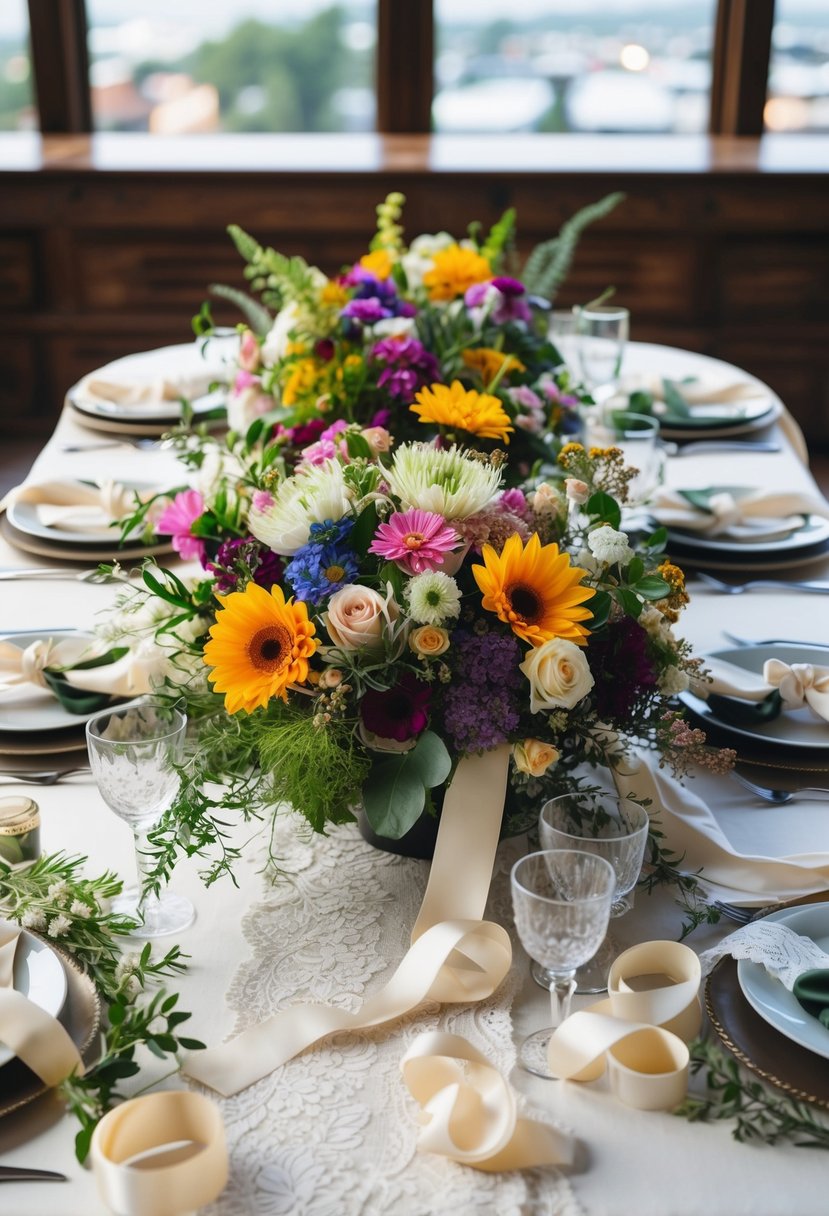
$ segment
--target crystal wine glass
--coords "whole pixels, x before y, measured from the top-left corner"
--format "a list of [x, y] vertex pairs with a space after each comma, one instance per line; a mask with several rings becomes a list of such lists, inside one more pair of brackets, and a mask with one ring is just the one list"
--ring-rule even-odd
[[[612, 866], [615, 881], [610, 917], [615, 918], [627, 913], [633, 904], [629, 896], [639, 878], [648, 836], [649, 816], [644, 807], [630, 800], [599, 792], [574, 792], [548, 801], [542, 808], [539, 821], [540, 841], [544, 849], [577, 849], [600, 856]], [[591, 959], [576, 974], [577, 992], [592, 993], [606, 991], [609, 967], [619, 951], [619, 945], [613, 936], [608, 934]], [[549, 986], [549, 973], [534, 965], [533, 976], [542, 987]]]
[[602, 305], [574, 307], [578, 337], [578, 352], [582, 378], [596, 401], [604, 401], [615, 393], [620, 373], [623, 355], [629, 332], [629, 313], [627, 309]]
[[160, 895], [144, 891], [147, 871], [147, 835], [173, 801], [180, 782], [177, 766], [183, 761], [187, 715], [159, 701], [145, 700], [127, 706], [104, 711], [87, 721], [86, 734], [91, 767], [99, 792], [111, 810], [130, 825], [133, 831], [139, 886], [126, 889], [113, 903], [113, 910], [139, 922], [132, 935], [141, 938], [153, 938], [179, 932], [187, 928], [195, 918], [194, 906], [184, 897], [167, 892]]
[[647, 501], [658, 485], [663, 474], [663, 451], [659, 444], [659, 421], [653, 417], [624, 410], [615, 410], [607, 403], [602, 412], [594, 410], [585, 420], [585, 447], [617, 447], [622, 451], [625, 463], [638, 471], [628, 484], [627, 501], [630, 506], [638, 506]]
[[570, 849], [555, 849], [532, 853], [516, 862], [511, 873], [511, 889], [516, 928], [521, 941], [529, 956], [548, 970], [552, 1010], [552, 1026], [529, 1036], [521, 1046], [519, 1057], [521, 1064], [535, 1075], [552, 1079], [547, 1060], [547, 1047], [554, 1030], [567, 1016], [576, 985], [574, 977], [578, 968], [590, 959], [600, 945], [607, 928], [611, 900], [615, 887], [615, 877], [610, 863], [593, 853]]

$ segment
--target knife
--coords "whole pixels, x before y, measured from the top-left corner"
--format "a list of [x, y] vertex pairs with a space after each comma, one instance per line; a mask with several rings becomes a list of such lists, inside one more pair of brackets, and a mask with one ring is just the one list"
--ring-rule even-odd
[[56, 1181], [65, 1182], [69, 1179], [61, 1173], [33, 1168], [8, 1166], [0, 1166], [0, 1182], [7, 1181]]

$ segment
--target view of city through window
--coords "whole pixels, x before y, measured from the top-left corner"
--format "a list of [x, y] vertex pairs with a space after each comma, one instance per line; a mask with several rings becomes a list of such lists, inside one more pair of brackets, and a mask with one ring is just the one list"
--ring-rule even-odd
[[[250, 131], [369, 131], [377, 118], [374, 71], [377, 13], [375, 0], [302, 0], [238, 0], [232, 5], [210, 5], [198, 0], [87, 0], [94, 123], [97, 130], [142, 131], [164, 134]], [[523, 0], [519, 9], [504, 0], [435, 0], [435, 88], [432, 125], [438, 132], [704, 132], [708, 123], [715, 0]], [[824, 0], [777, 0], [765, 121], [770, 131], [829, 131], [829, 4]], [[25, 0], [2, 0], [0, 7], [0, 130], [37, 128]]]

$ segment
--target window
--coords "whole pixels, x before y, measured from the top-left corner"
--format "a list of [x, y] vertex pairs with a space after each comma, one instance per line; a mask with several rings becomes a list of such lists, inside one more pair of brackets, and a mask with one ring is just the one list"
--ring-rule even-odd
[[655, 133], [705, 131], [708, 125], [713, 37], [716, 0], [584, 0], [525, 0], [519, 7], [504, 0], [435, 0], [436, 44], [434, 130], [447, 132], [546, 131]]
[[766, 129], [773, 131], [829, 132], [829, 6], [825, 0], [777, 0], [773, 31], [768, 93], [764, 114]]
[[34, 105], [32, 74], [29, 50], [28, 21], [25, 0], [4, 0], [0, 7], [0, 130], [17, 130], [37, 128], [37, 117]]
[[87, 0], [88, 39], [94, 128], [99, 130], [146, 131], [163, 134], [282, 131], [332, 132], [373, 130], [375, 123], [374, 49], [376, 38], [376, 4], [371, 0], [349, 0], [333, 5], [330, 0], [305, 0], [301, 6], [289, 0], [238, 0], [233, 4], [206, 4], [199, 0], [144, 0], [140, 6], [126, 6], [122, 0]]

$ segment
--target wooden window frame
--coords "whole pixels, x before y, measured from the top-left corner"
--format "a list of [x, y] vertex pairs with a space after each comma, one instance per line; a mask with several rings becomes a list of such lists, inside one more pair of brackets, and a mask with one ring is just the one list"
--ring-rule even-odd
[[[376, 73], [377, 131], [383, 134], [428, 134], [431, 130], [431, 114], [434, 83], [433, 65], [435, 38], [433, 0], [378, 0]], [[763, 114], [766, 96], [775, 0], [718, 0], [714, 36], [709, 126], [710, 134], [761, 135], [764, 129]], [[84, 0], [28, 0], [31, 46], [41, 131], [45, 134], [93, 132], [87, 41], [87, 21]]]

